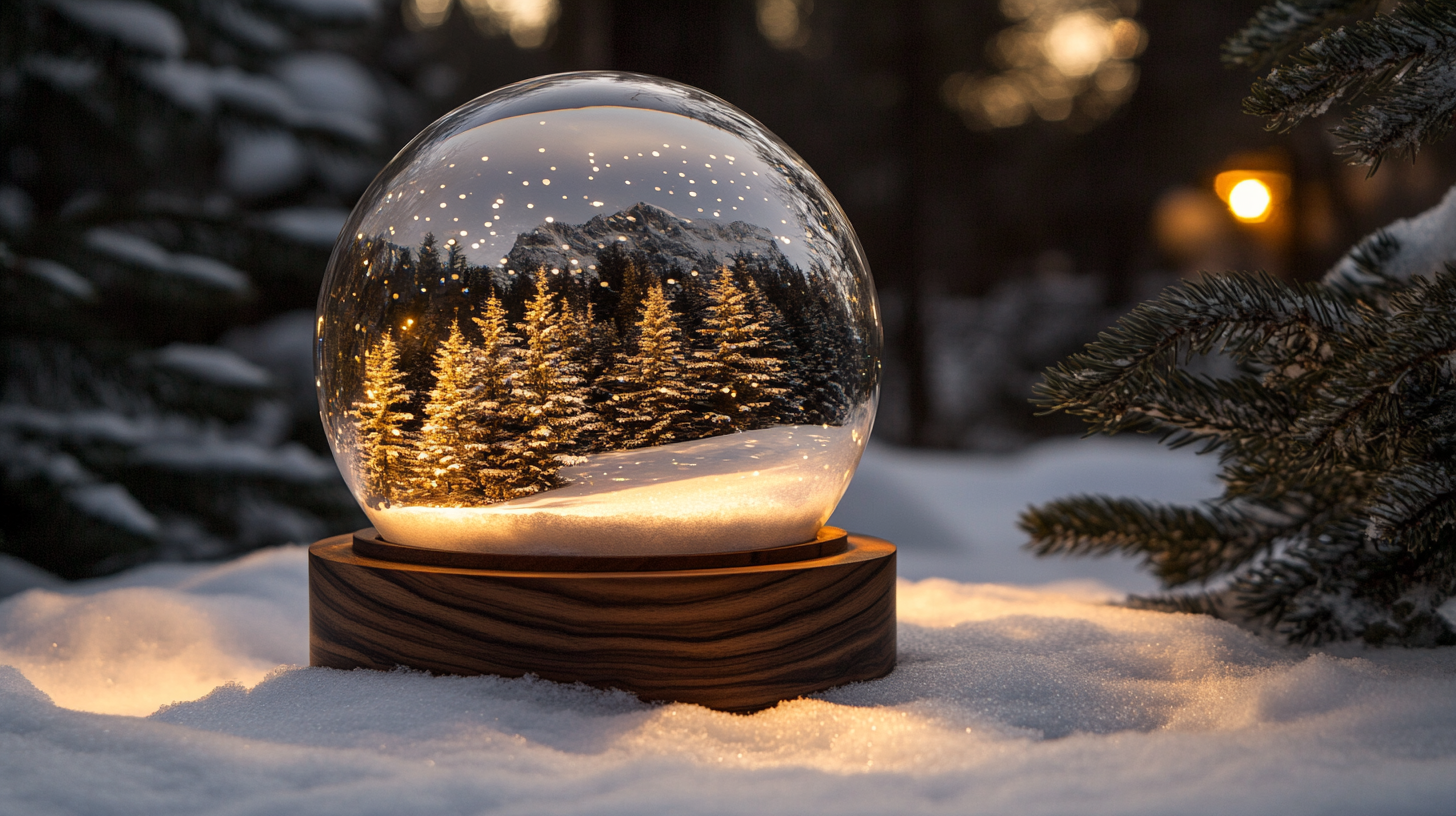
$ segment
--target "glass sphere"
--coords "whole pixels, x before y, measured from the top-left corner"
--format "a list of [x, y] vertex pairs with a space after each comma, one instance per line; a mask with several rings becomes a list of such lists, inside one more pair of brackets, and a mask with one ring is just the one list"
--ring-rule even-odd
[[322, 420], [343, 476], [382, 538], [393, 543], [447, 550], [544, 554], [678, 554], [758, 549], [811, 541], [830, 516], [857, 466], [876, 411], [881, 330], [873, 282], [851, 225], [821, 181], [795, 153], [742, 111], [696, 88], [644, 75], [592, 72], [555, 75], [510, 85], [462, 106], [424, 130], [379, 174], [354, 210], [335, 249], [319, 296], [315, 354]]

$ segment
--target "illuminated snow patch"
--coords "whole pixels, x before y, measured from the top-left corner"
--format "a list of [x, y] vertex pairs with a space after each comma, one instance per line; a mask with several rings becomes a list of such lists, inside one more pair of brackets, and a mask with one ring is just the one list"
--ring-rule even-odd
[[571, 485], [536, 495], [486, 507], [400, 506], [365, 510], [383, 538], [391, 542], [459, 551], [568, 554], [653, 554], [711, 552], [767, 548], [812, 540], [837, 505], [861, 456], [870, 420], [864, 418], [845, 426], [785, 426], [589, 457], [587, 463], [562, 470]]

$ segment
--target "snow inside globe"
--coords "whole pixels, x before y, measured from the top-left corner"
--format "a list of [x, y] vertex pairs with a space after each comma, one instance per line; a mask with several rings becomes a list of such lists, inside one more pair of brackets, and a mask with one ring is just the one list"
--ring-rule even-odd
[[762, 549], [812, 541], [835, 509], [858, 463], [875, 417], [881, 327], [872, 280], [851, 225], [821, 181], [795, 153], [742, 111], [696, 88], [644, 75], [592, 72], [535, 78], [477, 98], [426, 128], [380, 173], [354, 210], [332, 255], [320, 295], [315, 350], [322, 419], [341, 472], [382, 539], [395, 544], [468, 552], [577, 555], [688, 554]]

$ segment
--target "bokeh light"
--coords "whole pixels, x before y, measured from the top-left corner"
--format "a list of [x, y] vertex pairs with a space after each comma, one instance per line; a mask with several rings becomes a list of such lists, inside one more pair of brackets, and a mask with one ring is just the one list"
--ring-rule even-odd
[[988, 55], [1001, 71], [995, 74], [956, 72], [943, 83], [942, 94], [947, 105], [960, 113], [968, 126], [979, 130], [1014, 127], [1035, 119], [1083, 128], [1106, 118], [1130, 97], [1137, 85], [1137, 66], [1131, 61], [1146, 48], [1147, 34], [1133, 18], [1137, 3], [1099, 0], [1002, 0], [1001, 11], [1014, 24], [999, 33], [988, 45]]
[[1272, 195], [1268, 186], [1257, 179], [1245, 179], [1234, 186], [1229, 195], [1229, 207], [1237, 218], [1247, 221], [1256, 221], [1267, 217], [1272, 203]]
[[1244, 224], [1258, 224], [1268, 221], [1276, 215], [1282, 203], [1289, 198], [1291, 183], [1289, 174], [1270, 170], [1234, 169], [1219, 173], [1214, 180], [1214, 191], [1237, 221]]

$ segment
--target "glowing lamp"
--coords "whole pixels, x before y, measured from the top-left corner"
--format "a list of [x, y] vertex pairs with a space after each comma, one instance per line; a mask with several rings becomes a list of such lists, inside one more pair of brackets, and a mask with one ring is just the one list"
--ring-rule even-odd
[[1232, 170], [1220, 173], [1216, 176], [1214, 185], [1215, 191], [1228, 207], [1235, 219], [1242, 223], [1262, 223], [1270, 218], [1278, 202], [1287, 197], [1290, 184], [1289, 177], [1284, 173], [1250, 170]]
[[844, 682], [884, 675], [894, 663], [894, 546], [824, 526], [853, 474], [873, 424], [878, 391], [880, 324], [873, 284], [853, 230], [829, 192], [799, 157], [743, 112], [697, 89], [653, 77], [592, 71], [519, 82], [470, 102], [428, 127], [383, 170], [356, 206], [334, 250], [320, 294], [315, 351], [322, 422], [342, 474], [374, 527], [319, 542], [310, 550], [311, 652], [314, 665], [521, 675], [629, 689], [643, 696], [745, 711]]

